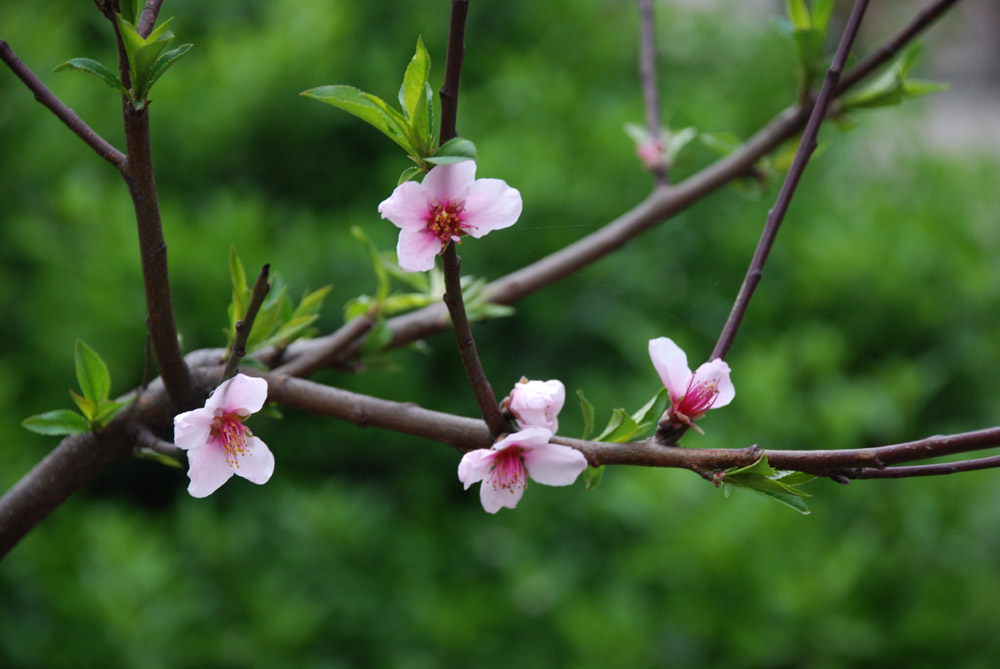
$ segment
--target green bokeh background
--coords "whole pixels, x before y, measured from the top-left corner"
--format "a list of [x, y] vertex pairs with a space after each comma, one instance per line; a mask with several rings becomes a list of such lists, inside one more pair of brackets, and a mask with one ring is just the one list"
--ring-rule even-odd
[[[276, 475], [262, 488], [237, 479], [203, 501], [187, 496], [185, 473], [144, 461], [121, 462], [61, 507], [0, 563], [0, 666], [671, 666], [991, 666], [1000, 648], [1000, 495], [995, 471], [924, 480], [813, 484], [808, 518], [741, 490], [729, 499], [690, 472], [616, 468], [598, 489], [530, 487], [518, 509], [488, 516], [454, 476], [459, 454], [439, 444], [286, 411], [282, 422], [257, 416], [251, 426], [277, 453]], [[807, 171], [730, 358], [737, 395], [732, 407], [709, 416], [687, 446], [851, 449], [994, 425], [1000, 415], [1000, 217], [996, 203], [1000, 161], [994, 150], [927, 143], [928, 104], [860, 114], [856, 130], [823, 129], [828, 148]], [[432, 85], [441, 85], [449, 2], [248, 1], [237, 3], [166, 2], [178, 40], [196, 45], [152, 91], [154, 152], [179, 325], [186, 349], [223, 346], [229, 288], [226, 257], [234, 243], [249, 269], [270, 261], [296, 292], [335, 283], [320, 323], [326, 332], [340, 324], [342, 303], [374, 288], [374, 277], [349, 229], [358, 224], [382, 248], [393, 248], [396, 232], [375, 210], [408, 162], [392, 144], [343, 112], [297, 96], [311, 86], [347, 82], [392, 100], [419, 33], [432, 53]], [[641, 200], [650, 189], [621, 126], [644, 118], [636, 77], [633, 2], [472, 2], [458, 129], [479, 146], [479, 175], [503, 178], [522, 191], [526, 209], [518, 225], [460, 247], [466, 273], [496, 278], [587, 234]], [[70, 405], [73, 341], [79, 336], [106, 357], [117, 393], [141, 381], [145, 312], [131, 204], [117, 174], [39, 106], [8, 70], [2, 70], [0, 88], [0, 482], [7, 489], [56, 443], [19, 427], [24, 416]], [[778, 185], [755, 192], [720, 191], [611, 256], [518, 304], [516, 317], [475, 326], [485, 367], [499, 392], [526, 374], [583, 389], [605, 418], [613, 407], [638, 408], [659, 385], [645, 348], [649, 337], [671, 336], [698, 362], [708, 355], [739, 285]], [[672, 125], [749, 135], [795, 97], [791, 50], [771, 24], [777, 12], [724, 1], [714, 8], [658, 3], [664, 116]], [[50, 70], [74, 55], [114, 61], [108, 26], [88, 2], [0, 4], [0, 34], [53, 90], [110, 141], [122, 147], [118, 96], [92, 78]], [[341, 387], [467, 415], [476, 411], [448, 334], [428, 340], [428, 351], [398, 350], [365, 374], [324, 373], [318, 378]], [[869, 51], [904, 17], [914, 3], [875, 4], [859, 46]], [[918, 69], [931, 74], [947, 42], [965, 40], [961, 15], [943, 20]], [[674, 172], [678, 180], [712, 160], [697, 147]], [[561, 419], [563, 435], [578, 435], [583, 421], [570, 401]]]

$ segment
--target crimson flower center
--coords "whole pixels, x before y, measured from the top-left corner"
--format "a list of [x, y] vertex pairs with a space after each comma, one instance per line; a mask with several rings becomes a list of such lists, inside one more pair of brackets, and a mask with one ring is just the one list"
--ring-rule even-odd
[[211, 436], [213, 440], [221, 445], [225, 453], [227, 463], [234, 468], [239, 468], [238, 456], [248, 453], [247, 437], [253, 435], [243, 422], [248, 416], [233, 412], [229, 412], [214, 418], [211, 428]]
[[427, 228], [441, 240], [443, 245], [453, 240], [457, 241], [460, 236], [466, 234], [464, 228], [461, 215], [464, 210], [464, 203], [454, 202], [450, 198], [446, 198], [443, 204], [435, 201], [432, 207], [428, 221]]
[[696, 385], [689, 385], [687, 392], [678, 404], [676, 411], [691, 419], [696, 419], [712, 408], [719, 391], [715, 380], [709, 380]]
[[498, 452], [494, 460], [491, 480], [494, 490], [504, 489], [512, 493], [517, 489], [526, 487], [526, 474], [520, 448], [510, 447]]

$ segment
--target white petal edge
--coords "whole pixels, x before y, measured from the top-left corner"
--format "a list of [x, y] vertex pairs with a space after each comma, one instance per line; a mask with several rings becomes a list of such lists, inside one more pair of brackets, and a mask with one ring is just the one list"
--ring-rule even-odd
[[255, 413], [261, 409], [266, 401], [268, 389], [267, 380], [242, 374], [238, 374], [219, 385], [205, 403], [205, 409], [213, 412], [217, 409], [222, 409], [225, 413], [233, 412], [243, 415]]
[[580, 452], [569, 447], [552, 443], [524, 452], [524, 464], [529, 476], [539, 483], [551, 486], [564, 486], [571, 485], [588, 466], [585, 456]]
[[174, 442], [177, 447], [186, 450], [193, 449], [205, 446], [210, 441], [211, 433], [211, 426], [214, 419], [213, 412], [204, 408], [200, 408], [182, 413], [174, 417]]
[[480, 238], [491, 231], [508, 227], [516, 223], [522, 211], [523, 203], [519, 191], [500, 179], [481, 179], [474, 182], [469, 189], [465, 202], [465, 209], [462, 216], [464, 225], [469, 226], [469, 234], [475, 238]]
[[259, 485], [267, 482], [273, 474], [275, 466], [275, 460], [273, 454], [263, 441], [256, 437], [248, 437], [247, 442], [247, 452], [237, 457], [238, 467], [234, 470], [238, 476]]
[[489, 474], [492, 467], [495, 451], [488, 449], [479, 449], [465, 453], [458, 466], [458, 478], [463, 483], [466, 490], [474, 483], [481, 481]]
[[715, 359], [699, 366], [694, 375], [693, 383], [697, 385], [706, 382], [714, 382], [718, 393], [711, 407], [713, 410], [727, 405], [734, 399], [735, 391], [730, 377], [731, 371], [727, 363], [720, 359]]
[[488, 478], [481, 483], [480, 496], [482, 505], [485, 511], [491, 514], [497, 513], [501, 507], [514, 509], [522, 497], [527, 483], [522, 479], [519, 484], [509, 488], [494, 487], [492, 480]]
[[414, 230], [426, 228], [430, 213], [433, 198], [433, 194], [422, 185], [412, 181], [408, 181], [398, 186], [388, 198], [378, 205], [378, 210], [382, 217], [402, 229], [409, 229]]
[[397, 255], [400, 268], [409, 272], [427, 271], [433, 268], [435, 256], [441, 251], [441, 240], [426, 229], [420, 230], [401, 229], [397, 245]]
[[204, 498], [219, 489], [235, 473], [233, 468], [228, 464], [223, 449], [219, 446], [212, 444], [203, 447], [188, 450], [189, 469], [188, 474], [190, 481], [188, 491], [191, 496], [198, 498]]
[[475, 161], [464, 161], [456, 163], [436, 166], [430, 170], [421, 185], [428, 191], [431, 198], [436, 200], [442, 205], [446, 199], [456, 202], [464, 201], [470, 188], [475, 181], [476, 165]]
[[649, 340], [649, 352], [653, 365], [669, 393], [673, 403], [686, 392], [692, 376], [691, 370], [688, 366], [685, 352], [669, 338], [661, 337]]

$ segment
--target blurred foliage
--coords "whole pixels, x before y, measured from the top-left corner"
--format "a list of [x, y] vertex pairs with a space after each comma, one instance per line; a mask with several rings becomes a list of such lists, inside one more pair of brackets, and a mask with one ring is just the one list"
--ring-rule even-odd
[[[0, 566], [0, 666], [811, 666], [991, 666], [1000, 646], [992, 628], [1000, 613], [1000, 495], [996, 471], [925, 480], [810, 484], [810, 518], [740, 490], [729, 498], [691, 473], [610, 467], [599, 489], [531, 487], [517, 510], [488, 516], [454, 476], [460, 455], [436, 443], [287, 412], [283, 421], [257, 418], [251, 426], [277, 453], [276, 476], [261, 488], [237, 480], [204, 501], [187, 497], [185, 473], [144, 461], [124, 461], [74, 497], [31, 533]], [[736, 401], [702, 421], [707, 434], [685, 437], [690, 446], [859, 447], [997, 424], [1000, 402], [995, 380], [1000, 361], [1000, 230], [995, 197], [998, 157], [921, 145], [921, 102], [858, 114], [854, 132], [823, 129], [830, 147], [807, 171], [731, 355]], [[371, 265], [349, 230], [358, 225], [380, 250], [394, 248], [396, 231], [375, 212], [408, 162], [390, 142], [346, 114], [301, 98], [300, 91], [336, 81], [391, 99], [420, 34], [435, 64], [430, 86], [440, 87], [446, 44], [448, 2], [247, 1], [238, 3], [164, 3], [179, 41], [195, 45], [151, 93], [153, 146], [179, 322], [186, 349], [223, 346], [230, 289], [226, 258], [234, 243], [249, 268], [270, 262], [294, 293], [328, 283], [336, 286], [316, 325], [325, 332], [342, 322], [336, 306], [375, 288]], [[479, 175], [505, 179], [522, 191], [526, 210], [517, 226], [461, 246], [465, 272], [495, 278], [591, 232], [643, 198], [650, 186], [621, 127], [644, 118], [635, 73], [635, 11], [620, 1], [582, 3], [514, 1], [471, 6], [458, 130], [479, 148]], [[74, 374], [72, 343], [80, 337], [102, 352], [119, 389], [141, 382], [144, 306], [131, 205], [118, 175], [38, 105], [6, 69], [0, 78], [0, 482], [7, 489], [56, 443], [20, 427], [23, 417], [63, 403]], [[582, 387], [602, 422], [614, 407], [639, 407], [658, 387], [645, 342], [670, 335], [695, 363], [708, 354], [735, 295], [777, 187], [773, 183], [753, 199], [727, 188], [615, 254], [517, 305], [517, 315], [476, 326], [486, 369], [500, 394], [522, 376], [563, 379], [571, 393]], [[795, 59], [768, 16], [749, 11], [720, 12], [659, 3], [664, 124], [746, 137], [797, 96]], [[110, 29], [90, 2], [0, 4], [1, 35], [58, 95], [112, 142], [122, 146], [119, 101], [94, 79], [50, 72], [70, 57], [114, 62]], [[426, 354], [401, 349], [367, 374], [324, 373], [318, 378], [343, 387], [471, 416], [476, 410], [449, 337], [431, 339]], [[708, 148], [681, 155], [673, 176], [682, 178], [713, 159]], [[561, 418], [564, 434], [579, 434], [584, 423], [571, 400]], [[861, 35], [869, 49], [883, 34]]]

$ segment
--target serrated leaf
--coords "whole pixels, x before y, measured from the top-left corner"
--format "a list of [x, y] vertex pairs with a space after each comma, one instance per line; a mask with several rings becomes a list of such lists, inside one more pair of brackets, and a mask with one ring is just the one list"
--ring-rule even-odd
[[110, 391], [110, 379], [107, 366], [97, 353], [81, 340], [77, 338], [74, 357], [77, 379], [84, 397], [97, 405], [108, 398]]
[[589, 491], [597, 488], [603, 480], [605, 466], [603, 465], [596, 467], [589, 467], [583, 472], [583, 476], [585, 484], [585, 489]]
[[83, 72], [95, 76], [112, 88], [127, 96], [129, 94], [122, 84], [117, 75], [111, 70], [98, 61], [87, 58], [73, 58], [61, 64], [54, 69], [54, 72], [58, 72], [72, 70]]
[[72, 398], [80, 410], [84, 417], [88, 422], [92, 422], [97, 412], [97, 403], [87, 398], [80, 395], [71, 389], [69, 391]]
[[89, 424], [83, 416], [71, 410], [60, 409], [29, 417], [22, 421], [22, 426], [31, 431], [45, 435], [56, 436], [87, 433], [91, 429]]
[[580, 401], [580, 405], [583, 421], [583, 432], [580, 439], [587, 439], [592, 432], [594, 427], [595, 411], [593, 406], [585, 397], [582, 390], [578, 389], [576, 393]]
[[809, 515], [811, 512], [806, 503], [801, 497], [793, 495], [772, 492], [754, 489], [753, 492], [762, 495], [780, 503], [804, 515]]
[[370, 124], [410, 154], [416, 153], [416, 149], [406, 135], [406, 131], [400, 126], [398, 121], [384, 111], [385, 103], [377, 104], [372, 99], [379, 99], [353, 87], [344, 85], [318, 87], [304, 91], [300, 95], [321, 101], [343, 110]]
[[461, 137], [455, 137], [439, 147], [435, 152], [434, 156], [425, 158], [425, 161], [436, 165], [451, 164], [468, 160], [476, 160], [477, 156], [477, 151], [473, 142]]
[[148, 83], [148, 88], [151, 88], [167, 69], [175, 62], [192, 48], [193, 44], [184, 44], [174, 49], [161, 54], [153, 64], [151, 70]]
[[795, 486], [801, 485], [815, 480], [817, 476], [803, 472], [782, 470], [775, 473], [775, 479], [788, 485]]
[[433, 146], [433, 129], [431, 125], [431, 110], [433, 94], [429, 85], [430, 58], [421, 37], [418, 37], [415, 53], [405, 70], [404, 77], [399, 93], [399, 99], [401, 106], [415, 131], [425, 146]]

